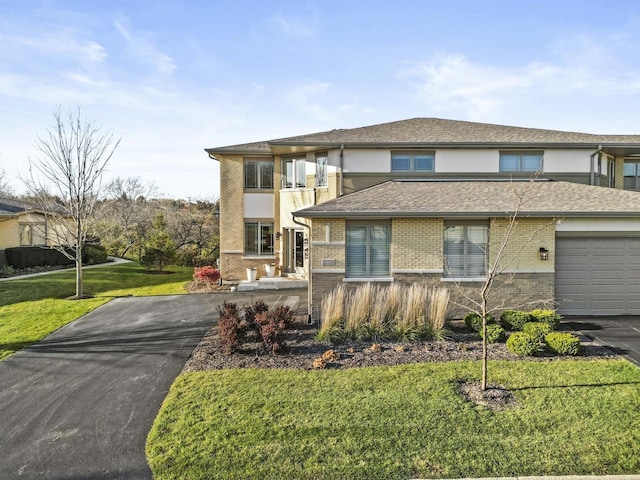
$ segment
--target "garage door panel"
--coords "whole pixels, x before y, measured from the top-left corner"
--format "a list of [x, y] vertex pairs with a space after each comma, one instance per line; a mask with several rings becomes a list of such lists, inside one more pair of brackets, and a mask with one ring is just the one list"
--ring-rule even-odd
[[640, 314], [640, 238], [564, 238], [560, 237], [556, 243], [556, 296], [559, 306], [559, 312], [566, 315], [597, 315]]

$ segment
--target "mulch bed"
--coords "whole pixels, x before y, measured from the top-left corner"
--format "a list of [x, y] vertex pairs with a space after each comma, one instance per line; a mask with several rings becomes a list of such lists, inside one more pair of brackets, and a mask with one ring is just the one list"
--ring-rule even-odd
[[[393, 341], [385, 341], [375, 342], [380, 346], [372, 348], [373, 342], [352, 342], [339, 345], [331, 345], [316, 341], [317, 325], [309, 325], [301, 318], [296, 320], [293, 328], [286, 331], [285, 337], [286, 349], [284, 353], [274, 354], [266, 352], [261, 343], [258, 343], [251, 332], [248, 337], [247, 341], [240, 350], [228, 355], [222, 353], [215, 326], [208, 332], [196, 347], [184, 367], [185, 372], [239, 368], [279, 368], [309, 370], [313, 369], [313, 361], [331, 348], [339, 354], [339, 358], [326, 364], [325, 368], [353, 368], [373, 366], [390, 366], [415, 363], [469, 360], [481, 360], [482, 344], [479, 335], [467, 331], [461, 321], [450, 322], [450, 331], [447, 340], [404, 343]], [[599, 358], [616, 356], [611, 350], [585, 338], [582, 342], [581, 358]], [[523, 359], [508, 351], [504, 343], [489, 344], [488, 354], [489, 360], [519, 360]], [[526, 357], [527, 360], [552, 361], [562, 358], [549, 355], [543, 355], [535, 357]]]

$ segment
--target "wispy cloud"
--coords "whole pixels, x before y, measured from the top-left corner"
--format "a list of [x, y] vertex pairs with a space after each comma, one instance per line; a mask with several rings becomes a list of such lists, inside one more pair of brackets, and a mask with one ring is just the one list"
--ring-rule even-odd
[[269, 23], [272, 25], [285, 36], [298, 39], [305, 39], [317, 37], [319, 30], [319, 24], [318, 17], [314, 11], [311, 11], [310, 15], [302, 16], [286, 15], [279, 13], [269, 17]]
[[132, 33], [126, 24], [125, 20], [115, 21], [114, 26], [121, 36], [127, 43], [131, 55], [144, 62], [152, 64], [160, 72], [166, 74], [171, 74], [177, 68], [173, 58], [162, 51], [154, 45], [149, 35], [144, 33]]
[[576, 57], [571, 57], [572, 61], [533, 62], [515, 66], [498, 65], [475, 62], [460, 54], [440, 54], [427, 61], [413, 63], [402, 69], [397, 76], [400, 80], [410, 82], [414, 89], [414, 94], [431, 108], [437, 111], [458, 112], [471, 119], [481, 119], [502, 108], [514, 104], [517, 100], [528, 97], [559, 96], [574, 93], [590, 93], [596, 95], [616, 94], [622, 92], [640, 92], [640, 72], [636, 70], [630, 71], [627, 76], [608, 77], [606, 71], [598, 63], [576, 62]]

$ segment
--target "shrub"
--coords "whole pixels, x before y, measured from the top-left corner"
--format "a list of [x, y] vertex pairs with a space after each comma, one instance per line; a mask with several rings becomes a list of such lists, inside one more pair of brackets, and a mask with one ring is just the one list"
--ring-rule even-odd
[[[500, 325], [496, 324], [487, 325], [487, 343], [496, 343], [504, 340], [506, 335], [504, 329]], [[481, 337], [482, 335], [482, 331], [480, 331]]]
[[283, 323], [284, 329], [293, 327], [294, 321], [294, 311], [288, 306], [278, 306], [273, 310], [273, 314], [275, 319], [277, 323]]
[[539, 343], [543, 343], [545, 336], [552, 331], [551, 327], [548, 323], [540, 322], [529, 322], [523, 325], [523, 332], [534, 337]]
[[195, 283], [198, 285], [204, 285], [202, 286], [212, 287], [218, 284], [220, 280], [221, 276], [219, 270], [218, 270], [211, 266], [205, 266], [203, 267], [198, 267], [194, 268], [193, 278]]
[[83, 263], [87, 265], [100, 264], [108, 262], [108, 254], [106, 248], [101, 245], [85, 245], [83, 249]]
[[555, 332], [547, 334], [544, 338], [547, 347], [550, 351], [559, 355], [577, 355], [579, 352], [581, 347], [579, 338], [569, 333]]
[[552, 330], [557, 329], [561, 319], [561, 315], [557, 314], [555, 310], [547, 309], [536, 309], [529, 312], [529, 314], [534, 322], [542, 322], [548, 324]]
[[262, 300], [260, 299], [255, 301], [253, 305], [247, 306], [244, 307], [245, 314], [244, 317], [247, 324], [249, 328], [255, 328], [256, 323], [255, 319], [256, 315], [266, 313], [269, 309], [268, 305]]
[[230, 354], [241, 346], [244, 342], [244, 337], [245, 331], [242, 326], [239, 311], [235, 303], [224, 301], [222, 307], [218, 306], [219, 317], [218, 326], [218, 333], [222, 351], [227, 354]]
[[516, 310], [504, 310], [500, 316], [500, 321], [505, 329], [513, 330], [522, 331], [524, 325], [532, 320], [531, 315], [527, 312]]
[[506, 345], [507, 349], [513, 353], [520, 356], [528, 356], [535, 355], [540, 350], [540, 344], [536, 339], [536, 338], [523, 332], [516, 332], [511, 334], [507, 340]]
[[268, 311], [255, 315], [255, 322], [259, 327], [259, 335], [266, 350], [272, 353], [277, 353], [282, 351], [285, 346], [282, 336], [285, 326], [284, 321], [278, 320], [274, 311]]
[[[465, 315], [464, 320], [465, 325], [469, 329], [477, 332], [481, 332], [482, 328], [482, 317], [478, 314], [474, 312], [470, 312]], [[491, 314], [487, 314], [486, 318], [487, 322], [487, 325], [495, 323], [495, 319]]]
[[7, 263], [16, 269], [22, 269], [39, 266], [62, 266], [73, 265], [74, 262], [59, 251], [53, 248], [45, 247], [14, 247], [5, 249], [5, 255]]

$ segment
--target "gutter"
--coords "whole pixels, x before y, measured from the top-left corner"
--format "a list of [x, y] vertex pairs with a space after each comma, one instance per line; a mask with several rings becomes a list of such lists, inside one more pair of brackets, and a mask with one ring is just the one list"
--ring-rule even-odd
[[305, 223], [301, 222], [297, 220], [294, 212], [292, 212], [292, 221], [296, 224], [305, 228], [308, 230], [309, 245], [308, 250], [309, 256], [308, 254], [309, 272], [308, 283], [307, 306], [307, 324], [310, 325], [313, 323], [312, 314], [312, 260], [311, 237], [311, 227]]
[[590, 185], [595, 185], [595, 156], [601, 153], [602, 149], [602, 145], [598, 145], [597, 150], [590, 155]]

